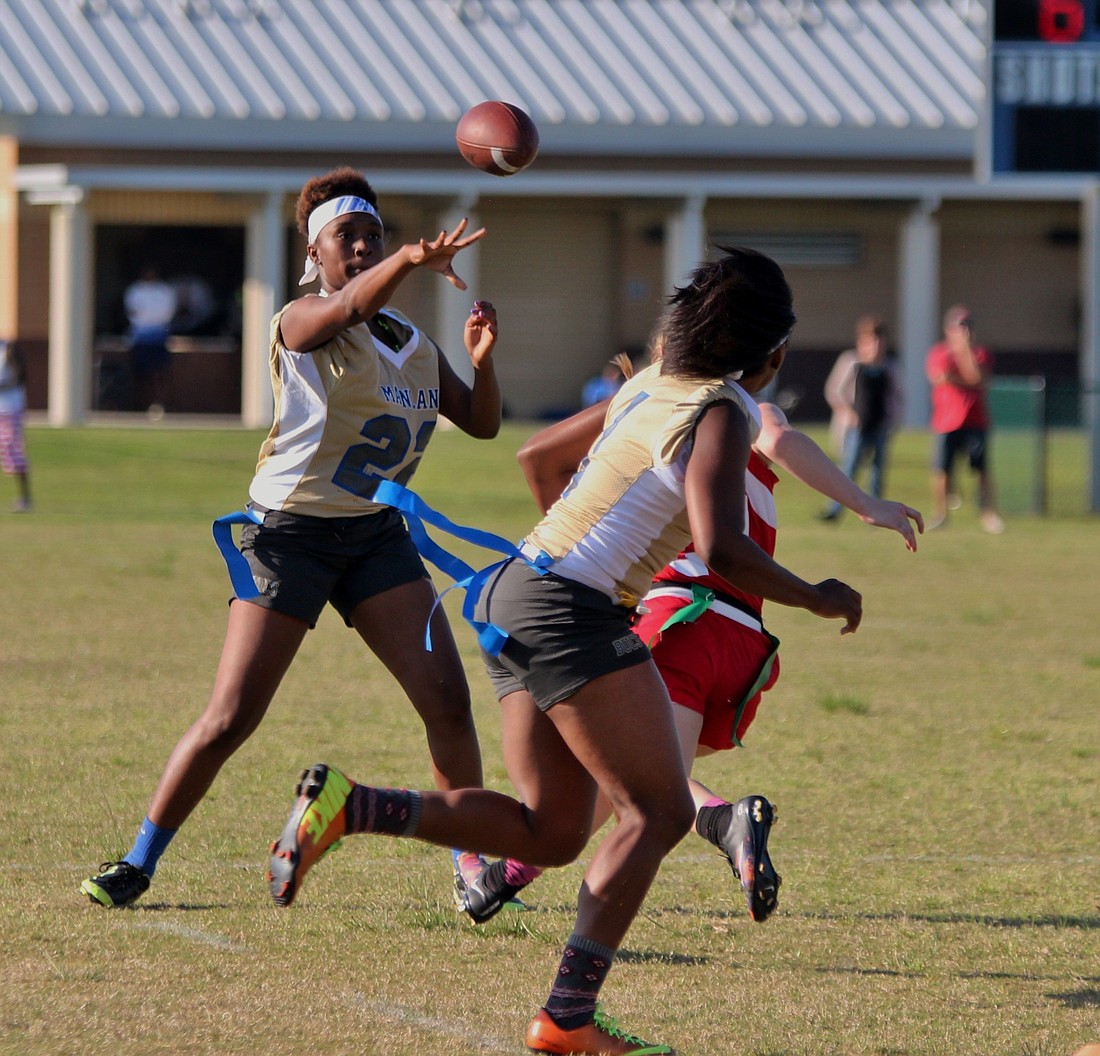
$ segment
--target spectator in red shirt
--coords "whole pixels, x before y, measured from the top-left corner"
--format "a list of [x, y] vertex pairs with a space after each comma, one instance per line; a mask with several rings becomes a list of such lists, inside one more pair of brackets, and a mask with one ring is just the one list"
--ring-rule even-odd
[[964, 305], [954, 305], [946, 311], [943, 322], [944, 340], [932, 346], [926, 358], [926, 373], [930, 383], [932, 408], [931, 429], [934, 436], [931, 483], [932, 489], [932, 519], [929, 528], [940, 528], [946, 523], [949, 495], [955, 494], [952, 473], [957, 458], [964, 453], [978, 478], [978, 498], [983, 530], [996, 534], [1004, 531], [1004, 524], [997, 511], [988, 454], [989, 418], [984, 390], [992, 373], [992, 357], [988, 350], [973, 342], [972, 316]]

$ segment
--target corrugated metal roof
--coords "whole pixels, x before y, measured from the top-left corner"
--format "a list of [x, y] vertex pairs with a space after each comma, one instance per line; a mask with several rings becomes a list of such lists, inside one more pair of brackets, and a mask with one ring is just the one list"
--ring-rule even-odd
[[540, 127], [545, 150], [659, 153], [682, 149], [721, 154], [755, 145], [798, 143], [804, 153], [847, 132], [862, 135], [868, 155], [889, 135], [906, 135], [917, 151], [918, 133], [940, 133], [948, 155], [972, 144], [981, 111], [988, 0], [1, 0], [0, 5], [0, 126], [32, 142], [36, 136], [73, 142], [136, 142], [131, 122], [141, 122], [153, 142], [197, 142], [204, 129], [243, 144], [294, 146], [297, 134], [286, 123], [307, 128], [310, 147], [324, 140], [347, 149], [349, 125], [366, 124], [372, 147], [443, 149], [460, 113], [483, 98], [504, 98], [527, 108]]

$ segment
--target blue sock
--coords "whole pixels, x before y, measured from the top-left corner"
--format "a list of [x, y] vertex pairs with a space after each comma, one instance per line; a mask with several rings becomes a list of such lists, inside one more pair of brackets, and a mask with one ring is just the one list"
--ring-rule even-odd
[[123, 860], [141, 869], [150, 877], [154, 875], [158, 862], [178, 830], [159, 827], [146, 817], [143, 821], [133, 847]]

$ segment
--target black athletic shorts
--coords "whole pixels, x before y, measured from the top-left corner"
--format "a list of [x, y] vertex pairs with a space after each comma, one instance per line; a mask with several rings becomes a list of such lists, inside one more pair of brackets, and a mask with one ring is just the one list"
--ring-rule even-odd
[[261, 525], [247, 524], [242, 530], [240, 549], [249, 564], [260, 595], [249, 601], [302, 620], [314, 627], [326, 603], [330, 602], [348, 625], [351, 612], [361, 601], [403, 584], [429, 576], [400, 514], [389, 508], [381, 512], [351, 517], [324, 518], [267, 510]]
[[983, 428], [964, 427], [944, 434], [937, 434], [933, 445], [932, 462], [933, 469], [950, 474], [955, 462], [960, 455], [965, 454], [971, 469], [977, 472], [985, 471], [987, 458], [987, 430]]
[[521, 560], [511, 560], [486, 584], [477, 607], [476, 618], [494, 623], [510, 635], [497, 657], [482, 653], [498, 699], [526, 688], [542, 711], [571, 696], [594, 678], [650, 660], [649, 650], [629, 625], [634, 610], [617, 604], [600, 591], [548, 572], [540, 576]]

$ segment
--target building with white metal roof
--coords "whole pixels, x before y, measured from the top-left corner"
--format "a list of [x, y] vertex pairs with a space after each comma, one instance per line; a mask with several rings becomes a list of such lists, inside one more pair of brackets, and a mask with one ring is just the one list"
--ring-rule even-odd
[[74, 142], [73, 119], [85, 119], [76, 139], [88, 145], [131, 143], [279, 150], [291, 135], [299, 145], [331, 146], [352, 127], [368, 124], [374, 151], [441, 149], [462, 112], [484, 98], [504, 98], [521, 103], [538, 123], [549, 154], [728, 157], [746, 153], [808, 157], [918, 157], [925, 152], [969, 164], [982, 103], [986, 6], [974, 0], [936, 0], [868, 3], [834, 0], [315, 0], [9, 0], [0, 9], [0, 114], [28, 142]]

